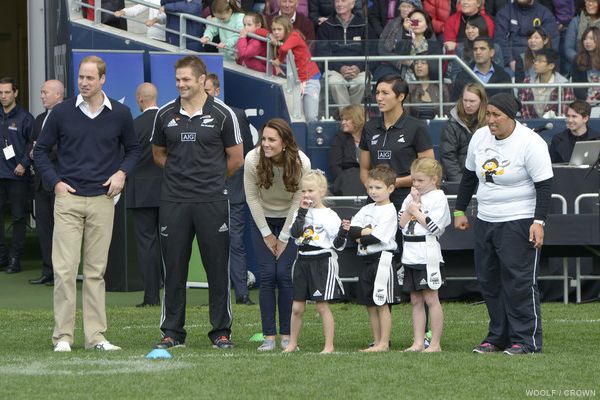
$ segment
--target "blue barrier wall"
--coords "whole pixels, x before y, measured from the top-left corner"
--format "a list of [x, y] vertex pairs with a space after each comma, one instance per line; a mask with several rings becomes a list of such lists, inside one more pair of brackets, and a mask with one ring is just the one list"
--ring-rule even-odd
[[[339, 131], [339, 121], [320, 121], [307, 124], [307, 137], [303, 140], [306, 144], [305, 150], [311, 161], [313, 168], [318, 168], [324, 171], [330, 178], [328, 160], [329, 150], [333, 138]], [[540, 119], [523, 121], [528, 127], [533, 128], [545, 126], [549, 122], [553, 123], [553, 128], [539, 133], [546, 141], [549, 144], [553, 135], [566, 129], [566, 124], [564, 119], [554, 119], [552, 120]], [[433, 120], [428, 123], [428, 130], [431, 137], [436, 157], [439, 160], [439, 146], [441, 135], [447, 121]], [[595, 131], [600, 131], [600, 119], [590, 119], [590, 125]], [[297, 135], [302, 135], [302, 131], [295, 131]]]

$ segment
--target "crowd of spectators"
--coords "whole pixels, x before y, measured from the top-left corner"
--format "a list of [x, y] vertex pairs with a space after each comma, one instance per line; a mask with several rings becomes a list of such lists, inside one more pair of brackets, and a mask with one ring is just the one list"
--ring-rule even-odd
[[[158, 8], [139, 5], [123, 8], [123, 1], [101, 0], [101, 7], [115, 12], [102, 14], [107, 23], [125, 30], [123, 18], [138, 15], [148, 9], [148, 37], [179, 46], [179, 35], [172, 32], [160, 33], [164, 28], [178, 30], [180, 21], [178, 13], [184, 13], [206, 18], [222, 25], [218, 27], [188, 20], [187, 33], [195, 37], [185, 39], [190, 50], [223, 52], [226, 59], [262, 72], [266, 71], [267, 38], [271, 33], [273, 19], [278, 16], [287, 17], [308, 47], [310, 56], [350, 56], [381, 55], [385, 56], [454, 54], [472, 69], [482, 83], [541, 83], [600, 82], [600, 47], [595, 45], [600, 39], [599, 0], [448, 0], [375, 0], [368, 2], [357, 0], [268, 0], [263, 1], [215, 0], [211, 3], [194, 0], [151, 0]], [[441, 69], [433, 62], [423, 63], [410, 60], [330, 62], [326, 71], [324, 64], [319, 64], [319, 77], [327, 77], [333, 114], [338, 116], [345, 106], [361, 103], [373, 93], [365, 90], [366, 84], [390, 73], [399, 73], [411, 86], [406, 105], [457, 101], [466, 83], [472, 82], [474, 77], [457, 61], [445, 61]], [[562, 93], [561, 103], [567, 103], [575, 97], [597, 105], [600, 88], [560, 90], [555, 88], [514, 91], [535, 112], [528, 115], [541, 117], [550, 110], [559, 115], [557, 93]], [[554, 72], [548, 81], [540, 78], [535, 66], [537, 53], [546, 48], [555, 50]], [[421, 112], [411, 111], [417, 118], [430, 119], [439, 114], [433, 107]], [[539, 104], [542, 98], [551, 98], [555, 103], [545, 112]], [[277, 44], [274, 40], [273, 60], [278, 60]], [[318, 75], [312, 73], [301, 82], [308, 83]], [[244, 15], [253, 15], [249, 25], [244, 24]], [[84, 16], [92, 19], [91, 9], [84, 9]], [[285, 74], [285, 68], [274, 68], [275, 73]], [[490, 95], [507, 89], [487, 90]], [[266, 37], [263, 42], [248, 33]], [[446, 103], [445, 116], [453, 105]], [[315, 119], [310, 110], [310, 120]], [[262, 21], [254, 13], [264, 17]]]

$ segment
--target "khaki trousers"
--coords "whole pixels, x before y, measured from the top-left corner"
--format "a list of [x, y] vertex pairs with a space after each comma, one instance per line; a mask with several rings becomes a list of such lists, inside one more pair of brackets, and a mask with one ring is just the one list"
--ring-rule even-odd
[[54, 309], [55, 325], [52, 339], [54, 344], [60, 341], [66, 341], [73, 346], [77, 289], [76, 288], [76, 278], [83, 249], [83, 285], [82, 289], [83, 323], [86, 348], [92, 348], [98, 343], [105, 340], [104, 336], [107, 326], [105, 308], [105, 287], [104, 276], [112, 234], [114, 215], [114, 207], [113, 200], [105, 195], [90, 197], [79, 196], [70, 194], [56, 195], [54, 211], [55, 224], [53, 234], [52, 262], [54, 266]]

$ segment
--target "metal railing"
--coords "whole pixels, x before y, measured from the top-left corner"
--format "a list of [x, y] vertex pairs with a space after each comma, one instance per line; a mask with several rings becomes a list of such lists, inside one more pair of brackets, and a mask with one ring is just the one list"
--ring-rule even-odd
[[[171, 33], [179, 35], [179, 49], [185, 51], [187, 47], [187, 40], [189, 39], [201, 43], [200, 38], [187, 34], [187, 20], [192, 21], [207, 25], [211, 25], [221, 29], [233, 32], [240, 32], [223, 24], [207, 19], [189, 14], [179, 13], [168, 13], [178, 15], [180, 19], [179, 23], [180, 27], [179, 31], [168, 28], [158, 27], [158, 29]], [[253, 33], [247, 33], [248, 37], [267, 43], [266, 49], [267, 51], [266, 57], [256, 57], [266, 62], [266, 70], [265, 75], [269, 77], [272, 76], [272, 51], [271, 46], [267, 45], [270, 43], [270, 39]], [[81, 7], [94, 9], [94, 18], [93, 25], [101, 24], [101, 13], [105, 13], [114, 15], [114, 11], [102, 8], [97, 0], [93, 6], [78, 0], [73, 3]], [[150, 8], [159, 9], [160, 6], [142, 0], [130, 0], [134, 3], [146, 6]], [[136, 18], [123, 16], [122, 18], [140, 23], [143, 23], [134, 19]], [[212, 42], [208, 42], [208, 44], [216, 47], [217, 43]], [[226, 49], [235, 53], [236, 49]]]
[[[444, 106], [455, 105], [455, 102], [444, 102], [443, 96], [444, 82], [442, 65], [445, 60], [455, 60], [462, 68], [474, 81], [482, 84], [486, 90], [491, 89], [512, 89], [539, 88], [558, 88], [558, 98], [556, 102], [559, 114], [561, 113], [563, 100], [563, 93], [565, 88], [591, 88], [590, 83], [574, 83], [570, 82], [545, 84], [541, 83], [485, 83], [481, 82], [473, 70], [461, 59], [455, 55], [422, 55], [416, 56], [406, 55], [398, 56], [369, 56], [367, 62], [388, 61], [414, 61], [415, 59], [424, 60], [436, 60], [438, 63], [438, 80], [429, 82], [435, 82], [438, 86], [440, 97], [438, 103], [419, 103], [415, 105], [429, 105], [436, 104], [440, 116], [444, 115]], [[324, 72], [328, 71], [330, 62], [348, 62], [365, 61], [365, 57], [357, 56], [331, 57], [327, 56], [312, 57], [312, 61], [324, 63]], [[338, 104], [330, 104], [328, 89], [325, 93], [325, 116], [329, 119], [329, 108], [333, 106], [341, 106]], [[329, 86], [328, 78], [326, 73], [324, 73], [325, 77], [325, 87]], [[409, 81], [408, 84], [414, 84], [421, 83], [421, 81]], [[525, 104], [535, 104], [542, 103], [533, 101]], [[407, 102], [406, 105], [412, 105]]]

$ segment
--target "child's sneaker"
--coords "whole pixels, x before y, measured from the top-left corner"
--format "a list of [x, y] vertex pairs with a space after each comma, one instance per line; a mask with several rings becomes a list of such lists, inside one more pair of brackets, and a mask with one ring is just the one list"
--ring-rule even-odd
[[160, 349], [169, 350], [173, 348], [185, 347], [185, 344], [174, 339], [169, 337], [165, 337], [153, 348], [158, 349]]
[[257, 349], [259, 351], [271, 351], [275, 349], [275, 340], [273, 339], [264, 339], [262, 343]]
[[94, 349], [104, 351], [120, 351], [121, 347], [114, 345], [107, 341], [103, 341], [98, 343], [94, 346]]

